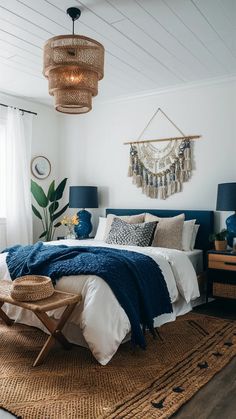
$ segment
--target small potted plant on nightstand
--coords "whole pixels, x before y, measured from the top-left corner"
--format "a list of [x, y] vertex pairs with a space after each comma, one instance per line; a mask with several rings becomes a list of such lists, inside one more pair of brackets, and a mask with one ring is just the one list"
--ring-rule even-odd
[[226, 237], [227, 239], [227, 234], [228, 234], [226, 229], [224, 229], [217, 233], [215, 233], [210, 235], [209, 240], [210, 242], [214, 242], [215, 248], [218, 251], [225, 251], [227, 248], [227, 242]]

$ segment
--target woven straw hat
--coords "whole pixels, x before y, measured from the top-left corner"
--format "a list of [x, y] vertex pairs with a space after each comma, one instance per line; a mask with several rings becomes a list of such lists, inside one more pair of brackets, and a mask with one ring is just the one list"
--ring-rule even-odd
[[21, 301], [36, 301], [48, 298], [54, 293], [54, 288], [52, 282], [50, 278], [46, 276], [40, 276], [29, 275], [21, 277], [14, 280], [12, 286], [11, 293], [11, 297], [16, 300]]

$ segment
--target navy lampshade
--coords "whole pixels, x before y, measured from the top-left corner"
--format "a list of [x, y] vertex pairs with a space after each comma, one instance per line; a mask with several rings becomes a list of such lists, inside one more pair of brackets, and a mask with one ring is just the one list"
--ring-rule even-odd
[[97, 187], [91, 186], [72, 186], [70, 187], [69, 198], [69, 207], [72, 208], [98, 208], [98, 198]]
[[236, 211], [236, 182], [232, 182], [234, 183], [227, 183], [219, 184], [218, 187], [216, 210], [221, 211]]

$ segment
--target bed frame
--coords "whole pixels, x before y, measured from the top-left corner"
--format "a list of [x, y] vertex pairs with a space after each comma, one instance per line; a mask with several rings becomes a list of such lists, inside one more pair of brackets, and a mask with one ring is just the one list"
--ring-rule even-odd
[[209, 236], [214, 230], [214, 212], [206, 210], [173, 210], [151, 209], [121, 209], [107, 208], [106, 211], [106, 215], [110, 214], [114, 214], [118, 216], [129, 215], [135, 215], [147, 212], [154, 215], [161, 217], [172, 217], [184, 213], [185, 215], [185, 220], [196, 219], [196, 223], [200, 225], [195, 245], [196, 249], [200, 249], [203, 250], [204, 260], [204, 267], [206, 267], [207, 260], [206, 255], [211, 246], [209, 240]]

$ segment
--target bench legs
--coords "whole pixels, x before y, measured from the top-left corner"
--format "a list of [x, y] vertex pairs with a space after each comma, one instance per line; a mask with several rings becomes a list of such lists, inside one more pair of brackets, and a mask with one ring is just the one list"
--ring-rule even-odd
[[44, 345], [36, 359], [33, 366], [37, 366], [41, 364], [44, 360], [57, 340], [66, 350], [71, 349], [71, 344], [65, 337], [61, 331], [75, 307], [78, 302], [67, 306], [64, 311], [61, 317], [57, 322], [49, 317], [46, 312], [35, 312], [35, 315], [40, 319], [43, 324], [47, 329], [49, 331], [50, 335]]
[[10, 319], [7, 315], [2, 309], [1, 307], [2, 307], [4, 303], [2, 302], [0, 302], [0, 317], [8, 326], [12, 326], [10, 325], [14, 324], [14, 320]]
[[[44, 360], [57, 340], [65, 349], [70, 349], [72, 345], [65, 337], [61, 331], [78, 302], [66, 306], [66, 307], [60, 319], [57, 322], [49, 317], [46, 312], [38, 312], [34, 311], [35, 314], [40, 320], [49, 332], [50, 334], [35, 361], [32, 366], [37, 366], [41, 364]], [[7, 315], [1, 308], [4, 303], [0, 301], [0, 318], [10, 327], [14, 322], [14, 320], [10, 319]]]

